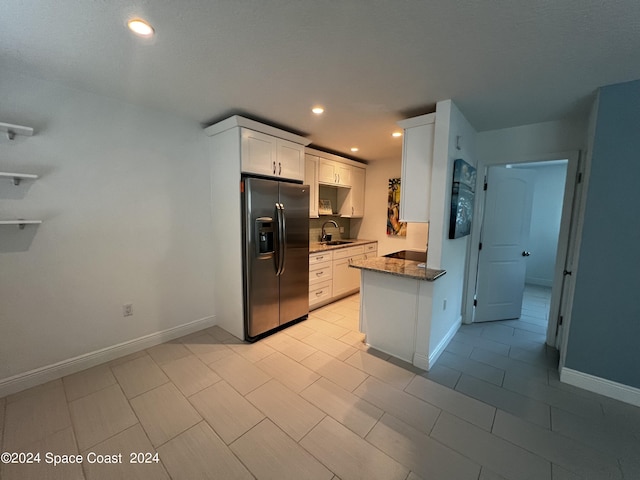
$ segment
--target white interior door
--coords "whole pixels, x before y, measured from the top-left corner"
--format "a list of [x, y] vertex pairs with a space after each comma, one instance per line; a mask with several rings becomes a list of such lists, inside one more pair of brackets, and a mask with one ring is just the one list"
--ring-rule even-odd
[[524, 290], [530, 226], [535, 176], [535, 172], [529, 170], [500, 167], [489, 167], [481, 240], [482, 247], [479, 253], [474, 321], [479, 322], [520, 318]]

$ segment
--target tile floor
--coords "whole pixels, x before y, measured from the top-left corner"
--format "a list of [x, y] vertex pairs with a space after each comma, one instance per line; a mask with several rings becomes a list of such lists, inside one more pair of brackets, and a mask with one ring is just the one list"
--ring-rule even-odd
[[[217, 326], [0, 400], [0, 451], [41, 453], [41, 464], [24, 465], [8, 464], [0, 466], [1, 479], [260, 479], [446, 479], [459, 480], [534, 479], [640, 479], [640, 409], [560, 383], [556, 369], [557, 354], [544, 346], [548, 293], [542, 288], [527, 289], [522, 317], [518, 320], [463, 326], [432, 370], [428, 373], [365, 347], [357, 330], [359, 302], [358, 294], [314, 311], [307, 320], [255, 344], [244, 344]], [[45, 463], [45, 452], [62, 455], [83, 454], [83, 464], [66, 463], [56, 466]], [[133, 457], [151, 463], [130, 464], [132, 453], [150, 454]], [[115, 463], [89, 463], [98, 454]]]

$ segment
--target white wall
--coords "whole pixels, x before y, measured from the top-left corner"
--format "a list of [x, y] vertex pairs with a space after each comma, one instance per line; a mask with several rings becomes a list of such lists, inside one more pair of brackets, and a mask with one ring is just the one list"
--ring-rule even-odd
[[[0, 170], [41, 174], [21, 197], [12, 192], [12, 183], [3, 181], [0, 186], [0, 217], [42, 218], [44, 222], [40, 227], [0, 227], [0, 386], [10, 377], [148, 335], [214, 316], [213, 285], [213, 254], [208, 154], [205, 135], [197, 123], [40, 79], [0, 70], [0, 122], [33, 125], [36, 133], [32, 138], [0, 139]], [[134, 316], [122, 318], [122, 304], [133, 303]]]
[[387, 209], [388, 183], [390, 178], [401, 178], [401, 158], [384, 161], [373, 162], [367, 165], [365, 189], [365, 214], [362, 220], [351, 219], [351, 235], [360, 238], [378, 241], [378, 256], [402, 250], [425, 250], [427, 244], [428, 224], [411, 223], [407, 224], [407, 237], [386, 236]]
[[[430, 342], [429, 351], [433, 352], [452, 330], [460, 323], [462, 307], [468, 245], [470, 236], [462, 237], [451, 241], [448, 237], [453, 167], [454, 159], [461, 158], [471, 165], [477, 165], [476, 156], [476, 132], [452, 101], [448, 100], [437, 103], [436, 114], [434, 161], [432, 173], [430, 205], [431, 215], [428, 257], [428, 267], [445, 269], [447, 273], [434, 282]], [[458, 150], [456, 146], [456, 137], [460, 137]], [[446, 310], [444, 306], [445, 299], [447, 304]]]
[[477, 153], [480, 166], [512, 163], [516, 161], [529, 161], [538, 160], [545, 155], [582, 149], [586, 144], [587, 119], [568, 119], [534, 124], [483, 132], [479, 133], [477, 139]]

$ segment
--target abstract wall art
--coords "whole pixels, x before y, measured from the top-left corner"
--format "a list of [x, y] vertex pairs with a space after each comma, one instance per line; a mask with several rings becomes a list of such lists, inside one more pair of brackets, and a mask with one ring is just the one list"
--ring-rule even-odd
[[470, 234], [474, 207], [474, 202], [476, 179], [476, 169], [462, 159], [456, 159], [454, 163], [452, 188], [449, 239], [456, 239]]

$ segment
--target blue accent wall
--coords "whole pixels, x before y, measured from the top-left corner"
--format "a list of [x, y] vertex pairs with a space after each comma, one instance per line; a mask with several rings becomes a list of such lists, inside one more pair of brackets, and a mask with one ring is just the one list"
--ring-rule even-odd
[[640, 388], [640, 80], [603, 87], [600, 92], [582, 237], [565, 366], [578, 371], [634, 387]]

